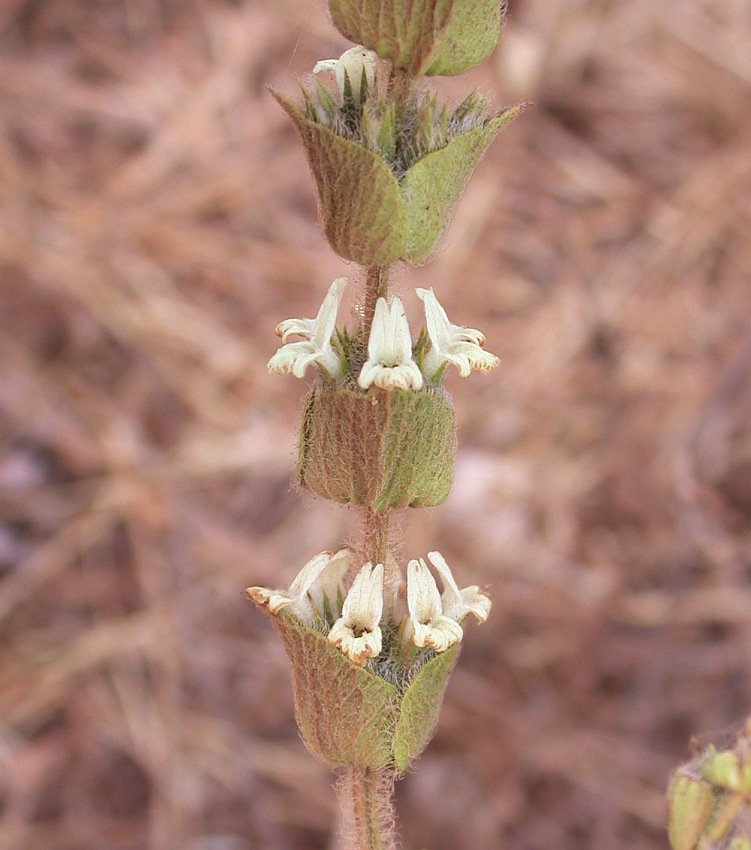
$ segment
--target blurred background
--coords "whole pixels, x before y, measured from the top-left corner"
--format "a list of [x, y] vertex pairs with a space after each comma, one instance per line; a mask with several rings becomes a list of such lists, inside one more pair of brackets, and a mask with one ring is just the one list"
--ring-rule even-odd
[[[331, 253], [317, 229], [316, 199], [298, 139], [264, 85], [295, 95], [297, 77], [348, 47], [331, 26], [322, 0], [2, 0], [0, 18], [0, 848], [18, 850], [312, 850], [329, 846], [335, 813], [331, 773], [308, 756], [295, 731], [287, 663], [268, 623], [241, 595], [247, 584], [285, 585], [309, 557], [348, 539], [353, 512], [296, 491], [290, 478], [304, 382], [266, 375], [278, 320], [314, 315], [332, 278], [358, 272]], [[404, 847], [437, 850], [666, 847], [664, 791], [671, 768], [690, 756], [690, 738], [731, 735], [751, 709], [751, 14], [746, 0], [515, 0], [500, 49], [473, 74], [434, 83], [450, 99], [479, 86], [500, 106], [526, 99], [535, 104], [496, 140], [460, 202], [443, 248], [432, 265], [402, 272], [398, 284], [416, 318], [415, 286], [433, 286], [454, 322], [482, 328], [503, 364], [489, 376], [447, 380], [458, 407], [459, 439], [455, 490], [444, 506], [404, 516], [409, 556], [441, 549], [461, 583], [488, 583], [496, 606], [485, 627], [470, 626], [435, 739], [416, 771], [398, 785], [398, 803]]]

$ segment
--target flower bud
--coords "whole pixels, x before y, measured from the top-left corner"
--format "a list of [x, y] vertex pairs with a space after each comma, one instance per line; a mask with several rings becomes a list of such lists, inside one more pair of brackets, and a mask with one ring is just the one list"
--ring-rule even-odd
[[475, 167], [497, 133], [521, 111], [519, 107], [510, 108], [476, 126], [452, 136], [445, 146], [435, 149], [418, 159], [398, 178], [384, 157], [361, 142], [343, 136], [309, 116], [289, 100], [273, 93], [288, 114], [302, 140], [307, 158], [317, 186], [324, 233], [332, 248], [343, 258], [365, 266], [384, 266], [399, 260], [417, 264], [424, 263], [435, 250], [448, 224], [455, 205]]
[[415, 77], [426, 75], [458, 75], [479, 64], [492, 52], [500, 36], [502, 10], [497, 0], [366, 0], [328, 0], [333, 23], [345, 37], [375, 51], [380, 56]]
[[372, 388], [366, 392], [328, 384], [315, 388], [307, 399], [300, 436], [297, 469], [299, 483], [321, 496], [342, 503], [368, 506], [374, 513], [383, 513], [392, 508], [432, 506], [442, 503], [449, 494], [453, 478], [454, 430], [453, 409], [442, 391], [434, 389], [418, 391], [395, 389], [387, 391]]

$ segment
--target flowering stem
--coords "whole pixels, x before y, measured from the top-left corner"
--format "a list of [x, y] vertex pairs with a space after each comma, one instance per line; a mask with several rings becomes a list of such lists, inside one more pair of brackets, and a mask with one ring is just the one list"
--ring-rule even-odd
[[385, 563], [388, 552], [389, 524], [390, 512], [383, 514], [377, 514], [366, 508], [364, 527], [364, 539], [363, 544], [365, 551], [365, 561], [369, 561], [374, 564]]
[[393, 807], [392, 800], [394, 776], [390, 771], [372, 771], [365, 768], [344, 768], [338, 777], [337, 787], [341, 816], [340, 850], [396, 850]]
[[408, 73], [396, 67], [392, 67], [391, 74], [388, 81], [388, 94], [389, 98], [398, 104], [406, 100], [412, 89], [413, 79]]
[[367, 346], [376, 306], [378, 299], [387, 297], [389, 289], [389, 266], [371, 266], [368, 270], [365, 280], [365, 296], [362, 308], [362, 329], [365, 345]]
[[393, 589], [396, 593], [401, 580], [400, 574], [393, 560], [386, 558], [390, 551], [389, 536], [391, 511], [381, 514], [375, 513], [366, 507], [361, 513], [357, 531], [354, 537], [353, 546], [356, 556], [353, 560], [346, 581], [352, 581], [360, 565], [369, 562], [374, 565], [380, 564], [384, 565], [384, 587]]

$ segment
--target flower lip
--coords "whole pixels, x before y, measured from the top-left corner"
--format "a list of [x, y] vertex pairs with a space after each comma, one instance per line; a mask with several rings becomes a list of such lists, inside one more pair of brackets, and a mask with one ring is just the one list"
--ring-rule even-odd
[[379, 624], [383, 611], [383, 583], [384, 569], [382, 563], [374, 566], [367, 562], [357, 574], [343, 604], [341, 617], [334, 623], [328, 635], [329, 641], [342, 651], [357, 665], [363, 666], [367, 658], [373, 658], [380, 654], [382, 647], [382, 632]]
[[368, 343], [368, 358], [361, 370], [358, 380], [359, 387], [366, 389], [372, 385], [388, 390], [396, 388], [421, 390], [423, 381], [422, 375], [412, 356], [412, 343], [407, 320], [401, 300], [395, 297], [390, 306], [384, 298], [379, 298], [376, 305]]
[[442, 652], [461, 640], [463, 635], [462, 627], [454, 620], [442, 614], [441, 600], [435, 580], [424, 561], [410, 560], [407, 569], [407, 601], [409, 616], [406, 629], [405, 638], [410, 639], [418, 648], [429, 647], [438, 652]]
[[484, 350], [485, 337], [479, 330], [453, 325], [432, 290], [417, 288], [416, 293], [424, 304], [427, 330], [431, 345], [423, 359], [422, 368], [427, 377], [431, 379], [438, 375], [445, 364], [455, 365], [462, 377], [468, 376], [472, 370], [486, 373], [496, 367], [500, 361], [497, 357]]
[[[341, 277], [333, 281], [315, 319], [289, 319], [279, 323], [276, 328], [275, 333], [282, 338], [283, 344], [269, 362], [267, 368], [271, 374], [283, 374], [292, 373], [295, 377], [303, 378], [309, 365], [315, 364], [325, 373], [333, 378], [341, 377], [343, 369], [340, 355], [334, 349], [331, 340], [335, 330], [338, 310], [348, 278]], [[287, 341], [292, 334], [304, 337], [303, 341], [293, 342]]]
[[480, 623], [487, 621], [491, 606], [491, 599], [476, 585], [472, 585], [460, 590], [447, 563], [439, 551], [428, 552], [428, 559], [439, 574], [443, 584], [444, 590], [441, 596], [442, 614], [460, 623], [469, 613], [474, 615]]
[[309, 626], [318, 618], [324, 619], [327, 604], [330, 610], [336, 610], [339, 588], [348, 567], [350, 553], [346, 548], [334, 554], [327, 550], [315, 556], [306, 563], [292, 582], [287, 592], [260, 587], [248, 587], [244, 593], [259, 607], [267, 607], [270, 614], [275, 615], [285, 608], [298, 619]]

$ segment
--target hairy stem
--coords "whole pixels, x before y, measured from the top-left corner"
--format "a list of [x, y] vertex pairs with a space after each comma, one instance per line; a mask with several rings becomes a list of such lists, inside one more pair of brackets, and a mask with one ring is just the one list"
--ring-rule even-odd
[[365, 768], [343, 768], [339, 775], [336, 787], [340, 806], [341, 820], [339, 850], [396, 850], [396, 843], [392, 797], [393, 793], [394, 775], [389, 771], [374, 772]]
[[389, 266], [375, 266], [367, 269], [365, 285], [365, 292], [361, 310], [362, 320], [362, 334], [364, 342], [366, 348], [375, 311], [376, 303], [380, 297], [387, 297], [389, 270]]
[[411, 92], [414, 79], [406, 72], [393, 66], [388, 82], [387, 92], [389, 99], [397, 103], [405, 101]]
[[385, 562], [388, 552], [390, 516], [390, 512], [383, 514], [376, 514], [366, 508], [364, 527], [364, 539], [365, 559], [370, 561], [374, 564]]
[[364, 508], [360, 514], [357, 530], [350, 545], [355, 554], [350, 567], [351, 572], [347, 577], [346, 581], [352, 581], [360, 565], [369, 562], [373, 564], [384, 564], [384, 588], [392, 588], [393, 594], [397, 592], [401, 579], [399, 571], [395, 564], [394, 559], [386, 557], [393, 553], [390, 541], [391, 511], [384, 514], [376, 514], [368, 508]]

